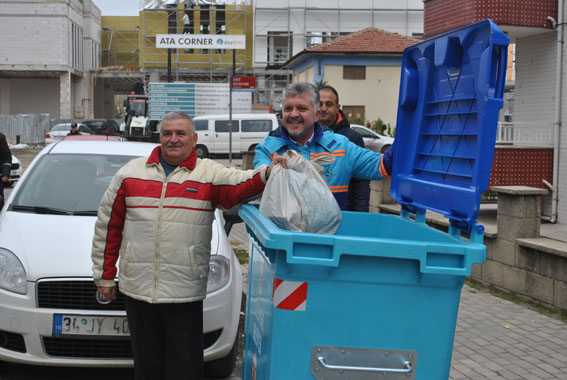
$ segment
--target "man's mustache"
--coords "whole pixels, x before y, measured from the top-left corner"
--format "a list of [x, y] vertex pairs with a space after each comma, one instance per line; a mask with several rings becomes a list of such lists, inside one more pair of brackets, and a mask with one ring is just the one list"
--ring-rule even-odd
[[183, 145], [179, 142], [172, 143], [170, 142], [166, 144], [166, 147], [183, 147]]
[[302, 123], [304, 122], [303, 118], [300, 117], [292, 118], [291, 117], [287, 119], [287, 122], [290, 123]]

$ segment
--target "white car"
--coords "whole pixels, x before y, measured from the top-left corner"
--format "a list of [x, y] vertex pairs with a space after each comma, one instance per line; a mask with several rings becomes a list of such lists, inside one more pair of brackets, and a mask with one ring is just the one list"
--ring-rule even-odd
[[360, 134], [364, 141], [365, 147], [372, 150], [376, 152], [385, 153], [388, 149], [394, 142], [394, 138], [386, 136], [381, 135], [374, 131], [368, 128], [361, 125], [351, 124], [351, 128], [355, 131]]
[[16, 156], [12, 154], [12, 163], [10, 175], [9, 179], [7, 183], [5, 181], [4, 186], [6, 187], [10, 187], [14, 184], [20, 179], [22, 172], [21, 164], [19, 160]]
[[[45, 136], [45, 143], [48, 144], [56, 142], [61, 140], [66, 137], [71, 130], [71, 123], [61, 123], [54, 126]], [[78, 130], [81, 135], [93, 135], [95, 134], [89, 127], [84, 124], [78, 123]]]
[[[37, 365], [121, 367], [133, 366], [123, 295], [119, 293], [117, 300], [107, 304], [101, 304], [95, 299], [96, 287], [92, 279], [91, 247], [99, 201], [117, 170], [133, 158], [149, 155], [155, 144], [134, 142], [70, 139], [46, 146], [34, 159], [6, 201], [6, 206], [0, 216], [0, 361]], [[208, 377], [228, 377], [234, 369], [238, 343], [237, 335], [242, 293], [242, 277], [240, 266], [224, 231], [221, 212], [216, 210], [213, 226], [210, 267], [206, 298], [204, 302], [204, 342], [205, 370]]]

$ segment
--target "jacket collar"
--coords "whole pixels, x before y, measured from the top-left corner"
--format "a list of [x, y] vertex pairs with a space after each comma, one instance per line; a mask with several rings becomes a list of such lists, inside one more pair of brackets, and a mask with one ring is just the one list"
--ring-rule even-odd
[[342, 110], [339, 109], [339, 111], [337, 114], [337, 118], [335, 122], [331, 127], [330, 125], [330, 129], [336, 132], [343, 128], [350, 128], [350, 125], [348, 119]]
[[[159, 165], [160, 163], [161, 150], [161, 146], [156, 146], [146, 161], [146, 165]], [[184, 167], [192, 171], [194, 170], [197, 160], [197, 156], [195, 150], [192, 150], [190, 156], [184, 161], [177, 166]]]
[[[262, 143], [265, 149], [271, 153], [275, 152], [285, 146], [289, 148], [297, 143], [290, 144], [291, 140], [284, 127], [280, 126], [279, 128], [271, 132], [266, 140]], [[327, 127], [322, 126], [315, 122], [314, 137], [312, 145], [320, 145], [324, 150], [331, 151], [336, 142], [334, 133]]]
[[[323, 135], [323, 128], [320, 124], [316, 122], [314, 125], [314, 130], [312, 143], [314, 144], [318, 142], [321, 138]], [[288, 142], [289, 143], [294, 144], [298, 144], [288, 135], [287, 131], [283, 125], [281, 127], [280, 125], [281, 134], [282, 138]]]

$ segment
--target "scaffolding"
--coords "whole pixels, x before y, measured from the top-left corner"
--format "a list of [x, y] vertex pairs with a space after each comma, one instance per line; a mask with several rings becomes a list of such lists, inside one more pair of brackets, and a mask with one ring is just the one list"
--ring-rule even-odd
[[[189, 79], [201, 81], [206, 80], [213, 82], [221, 80], [226, 82], [230, 73], [233, 69], [233, 60], [235, 70], [242, 71], [252, 68], [251, 48], [235, 51], [227, 49], [160, 49], [155, 47], [155, 39], [157, 34], [223, 34], [246, 35], [248, 45], [252, 39], [252, 25], [249, 19], [252, 10], [251, 6], [198, 6], [187, 9], [180, 7], [153, 9], [144, 9], [141, 13], [140, 65], [145, 72], [162, 75], [162, 70], [168, 66], [168, 50], [171, 50], [171, 62], [176, 81]], [[189, 27], [184, 27], [182, 20], [184, 14], [188, 14], [190, 21]]]
[[[109, 66], [120, 66], [127, 70], [139, 71], [143, 75], [146, 86], [149, 82], [162, 81], [228, 83], [231, 74], [256, 77], [257, 88], [253, 95], [253, 104], [273, 106], [277, 111], [283, 99], [283, 90], [291, 81], [291, 71], [283, 66], [294, 55], [305, 49], [331, 40], [342, 35], [369, 27], [376, 27], [405, 35], [417, 37], [423, 35], [423, 6], [420, 0], [288, 0], [284, 4], [270, 0], [255, 0], [253, 5], [204, 5], [188, 7], [184, 4], [176, 4], [170, 7], [164, 4], [159, 9], [144, 9], [140, 12], [137, 29], [115, 29], [103, 28], [103, 62]], [[235, 50], [233, 70], [233, 54], [232, 50], [202, 49], [156, 49], [155, 37], [159, 34], [185, 34], [229, 34], [246, 35], [246, 50]], [[189, 19], [189, 26], [185, 27], [183, 17], [186, 13]], [[171, 70], [172, 78], [168, 78], [168, 63]]]
[[[254, 20], [255, 24], [254, 37], [254, 66], [272, 68], [279, 67], [294, 55], [305, 49], [331, 40], [337, 37], [369, 27], [374, 27], [408, 36], [419, 38], [423, 37], [423, 5], [413, 0], [402, 1], [374, 0], [335, 0], [336, 7], [329, 1], [305, 0], [287, 0], [287, 6], [280, 3], [276, 5], [273, 1], [257, 0], [254, 10]], [[395, 6], [388, 6], [390, 2]]]
[[139, 28], [133, 29], [115, 29], [108, 27], [102, 27], [102, 39], [103, 43], [102, 54], [103, 52], [102, 62], [107, 66], [121, 66], [130, 71], [138, 71], [140, 67], [139, 62]]
[[287, 4], [268, 0], [255, 0], [254, 15], [254, 68], [253, 73], [260, 84], [255, 94], [255, 100], [260, 103], [267, 102], [277, 109], [283, 98], [282, 91], [291, 80], [291, 71], [283, 67], [289, 59], [303, 50], [332, 40], [343, 35], [369, 27], [375, 27], [408, 36], [423, 37], [423, 6], [420, 0], [286, 0]]

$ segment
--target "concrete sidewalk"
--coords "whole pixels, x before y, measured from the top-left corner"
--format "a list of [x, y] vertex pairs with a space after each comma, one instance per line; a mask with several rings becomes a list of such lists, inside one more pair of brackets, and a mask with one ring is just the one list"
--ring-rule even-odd
[[[567, 380], [567, 323], [539, 313], [528, 308], [476, 290], [466, 285], [462, 288], [455, 338], [450, 376], [450, 380], [509, 380], [516, 379], [521, 380], [554, 379]], [[229, 238], [234, 247], [248, 250], [248, 235], [243, 224], [234, 225]], [[243, 267], [243, 274], [246, 280], [247, 267]]]

